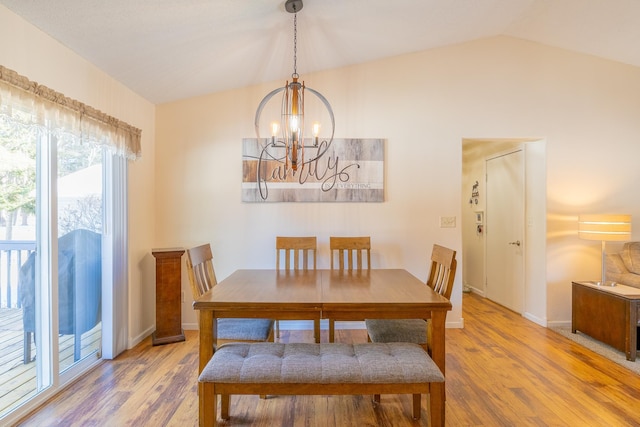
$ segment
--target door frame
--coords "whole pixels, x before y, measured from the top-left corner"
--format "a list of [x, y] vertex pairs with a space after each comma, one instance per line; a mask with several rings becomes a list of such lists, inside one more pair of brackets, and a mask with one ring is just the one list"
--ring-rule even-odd
[[[485, 207], [484, 177], [486, 173], [485, 168], [485, 159], [501, 152], [512, 151], [514, 146], [522, 146], [525, 151], [525, 301], [523, 317], [543, 326], [547, 327], [547, 241], [549, 237], [547, 231], [547, 183], [546, 150], [547, 142], [545, 138], [462, 138], [461, 202], [462, 214], [462, 258], [465, 262], [458, 266], [462, 269], [463, 290], [485, 296], [485, 257], [484, 236], [476, 234], [475, 211], [483, 211]], [[480, 182], [479, 197], [473, 197], [472, 187], [476, 180]]]

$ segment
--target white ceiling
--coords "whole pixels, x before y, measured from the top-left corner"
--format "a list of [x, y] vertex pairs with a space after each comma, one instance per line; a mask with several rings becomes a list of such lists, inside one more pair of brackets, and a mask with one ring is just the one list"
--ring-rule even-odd
[[[279, 79], [288, 79], [293, 71], [293, 15], [285, 12], [283, 0], [1, 0], [1, 3], [153, 103], [161, 103]], [[607, 58], [640, 67], [640, 0], [304, 0], [304, 8], [298, 15], [298, 71], [302, 77], [307, 73], [498, 35], [506, 35]]]

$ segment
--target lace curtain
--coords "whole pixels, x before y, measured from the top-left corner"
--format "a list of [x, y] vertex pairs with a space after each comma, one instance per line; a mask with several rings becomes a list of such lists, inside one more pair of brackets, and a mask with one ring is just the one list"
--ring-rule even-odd
[[141, 157], [141, 130], [80, 102], [66, 97], [62, 94], [31, 81], [15, 72], [0, 65], [0, 120], [4, 121], [11, 126], [21, 126], [35, 132], [51, 132], [59, 138], [77, 138], [83, 141], [89, 141], [105, 146], [117, 154], [132, 160]]

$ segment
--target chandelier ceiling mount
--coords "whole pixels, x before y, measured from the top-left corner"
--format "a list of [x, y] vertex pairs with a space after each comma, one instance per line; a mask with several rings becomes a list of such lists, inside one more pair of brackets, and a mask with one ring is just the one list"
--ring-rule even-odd
[[[291, 169], [294, 173], [305, 166], [305, 149], [315, 149], [314, 154], [306, 162], [310, 162], [320, 157], [328, 148], [333, 139], [335, 128], [335, 122], [332, 109], [326, 98], [314, 89], [305, 86], [304, 81], [300, 83], [297, 71], [297, 14], [303, 7], [303, 0], [286, 0], [285, 5], [286, 11], [294, 14], [293, 27], [293, 66], [292, 81], [268, 93], [259, 104], [255, 117], [255, 130], [259, 141], [260, 139], [260, 128], [262, 112], [272, 97], [282, 91], [282, 101], [280, 109], [280, 119], [269, 124], [271, 135], [269, 146], [278, 149], [284, 149], [284, 154], [275, 156], [277, 160], [284, 160], [286, 170]], [[305, 92], [309, 92], [319, 100], [326, 110], [326, 115], [330, 122], [330, 135], [326, 138], [320, 138], [320, 121], [314, 121], [311, 127], [312, 135], [305, 135]]]

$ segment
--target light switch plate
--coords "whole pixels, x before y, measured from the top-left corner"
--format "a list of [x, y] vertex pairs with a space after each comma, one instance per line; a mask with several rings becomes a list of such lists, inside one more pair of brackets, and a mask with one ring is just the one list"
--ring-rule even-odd
[[456, 217], [454, 216], [442, 216], [444, 217], [440, 217], [440, 228], [455, 228], [456, 226]]

